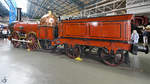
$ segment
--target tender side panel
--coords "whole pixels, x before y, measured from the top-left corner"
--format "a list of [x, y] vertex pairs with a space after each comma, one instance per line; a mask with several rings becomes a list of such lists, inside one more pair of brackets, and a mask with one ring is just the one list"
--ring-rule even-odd
[[133, 15], [123, 15], [121, 16], [117, 16], [105, 17], [91, 18], [75, 20], [68, 20], [62, 21], [61, 25], [59, 26], [61, 27], [59, 31], [59, 37], [70, 37], [75, 39], [86, 40], [84, 39], [88, 40], [111, 41], [126, 41], [126, 42], [130, 40], [131, 33], [130, 30], [131, 29], [130, 20], [132, 19]]
[[63, 26], [63, 33], [64, 37], [71, 37], [69, 36], [76, 37], [81, 37], [86, 36], [87, 32], [87, 25], [84, 23], [64, 23]]
[[91, 22], [90, 25], [90, 36], [94, 37], [103, 38], [121, 38], [121, 24], [118, 22]]

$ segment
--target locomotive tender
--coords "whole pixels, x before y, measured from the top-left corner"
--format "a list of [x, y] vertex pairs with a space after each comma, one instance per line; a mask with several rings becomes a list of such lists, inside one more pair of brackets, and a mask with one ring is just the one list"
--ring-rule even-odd
[[134, 17], [134, 15], [130, 14], [126, 15], [114, 16], [100, 17], [83, 19], [69, 20], [64, 20], [60, 22], [58, 22], [54, 25], [28, 24], [21, 22], [19, 22], [15, 23], [11, 29], [12, 31], [11, 42], [13, 43], [14, 47], [20, 47], [18, 46], [23, 45], [27, 48], [31, 50], [36, 50], [40, 48], [47, 49], [51, 49], [53, 45], [53, 48], [59, 45], [64, 45], [64, 48], [68, 57], [75, 58], [79, 57], [84, 54], [82, 53], [87, 53], [86, 50], [88, 49], [90, 53], [92, 49], [95, 48], [97, 49], [97, 54], [102, 61], [106, 64], [112, 66], [116, 66], [122, 63], [127, 62], [129, 58], [128, 55], [129, 52], [136, 54], [138, 50], [147, 53], [148, 53], [148, 47], [146, 46], [139, 46], [132, 44], [130, 37], [131, 37], [131, 21]]

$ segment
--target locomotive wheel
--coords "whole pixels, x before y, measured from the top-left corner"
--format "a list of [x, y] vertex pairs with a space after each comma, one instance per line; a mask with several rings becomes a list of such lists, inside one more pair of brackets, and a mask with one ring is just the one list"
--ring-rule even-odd
[[68, 45], [65, 45], [65, 51], [67, 56], [73, 59], [74, 57], [74, 52], [72, 47]]
[[123, 53], [119, 52], [121, 53], [117, 53], [114, 55], [110, 55], [107, 51], [103, 50], [102, 50], [100, 54], [100, 56], [103, 62], [108, 65], [111, 66], [117, 66], [121, 64], [122, 62], [123, 64], [123, 60], [124, 58]]
[[75, 47], [74, 50], [74, 58], [80, 57], [81, 51], [80, 47]]
[[65, 45], [65, 49], [66, 55], [70, 58], [74, 59], [78, 57], [80, 57], [80, 51], [81, 53], [80, 47], [76, 47], [72, 48], [71, 46], [67, 45]]
[[[13, 46], [16, 48], [18, 48], [20, 46], [20, 42], [16, 41], [12, 41]], [[19, 36], [15, 31], [12, 35], [12, 38], [15, 39], [19, 40]]]
[[35, 35], [33, 34], [29, 34], [27, 38], [27, 41], [31, 41], [31, 43], [27, 43], [27, 48], [31, 50], [37, 50], [39, 48], [38, 41]]

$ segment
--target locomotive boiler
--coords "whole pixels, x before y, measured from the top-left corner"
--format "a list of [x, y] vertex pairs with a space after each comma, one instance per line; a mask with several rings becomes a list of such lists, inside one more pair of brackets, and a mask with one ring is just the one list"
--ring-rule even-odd
[[54, 18], [52, 19], [51, 17], [47, 20], [44, 21], [56, 22], [56, 24], [52, 23], [49, 25], [45, 22], [44, 25], [40, 24], [28, 24], [20, 22], [14, 24], [11, 39], [12, 44], [13, 43], [14, 47], [19, 47], [20, 45], [24, 45], [27, 49], [34, 50], [36, 50], [41, 48], [46, 49], [50, 49], [59, 45], [63, 45], [66, 53], [69, 57], [74, 59], [75, 58], [83, 56], [81, 55], [90, 54], [95, 48], [96, 55], [98, 55], [98, 59], [100, 59], [106, 64], [112, 66], [116, 66], [120, 64], [128, 61], [129, 56], [129, 52], [133, 53], [134, 54], [140, 51], [147, 53], [148, 53], [148, 47], [146, 46], [139, 46], [132, 44], [131, 39], [131, 21], [134, 17], [134, 15], [130, 14], [129, 15], [111, 16], [104, 17], [88, 18], [84, 19], [68, 20], [64, 20], [60, 22], [59, 22]]

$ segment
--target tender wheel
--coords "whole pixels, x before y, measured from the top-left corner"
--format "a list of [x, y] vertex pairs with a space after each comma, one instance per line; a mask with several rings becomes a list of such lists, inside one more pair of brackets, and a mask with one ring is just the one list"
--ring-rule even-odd
[[73, 48], [69, 45], [65, 45], [65, 51], [67, 56], [73, 59], [74, 59], [78, 57], [80, 57], [80, 53], [81, 51], [80, 47], [75, 47]]
[[81, 51], [80, 47], [75, 47], [74, 50], [74, 58], [80, 57]]
[[65, 45], [65, 51], [67, 56], [73, 59], [74, 57], [74, 53], [73, 48], [69, 45]]
[[33, 34], [29, 34], [27, 37], [27, 41], [31, 41], [31, 43], [27, 43], [27, 48], [31, 50], [37, 50], [39, 48], [38, 41], [35, 35]]
[[[20, 42], [16, 41], [14, 41], [12, 40], [12, 43], [15, 48], [18, 48], [20, 46]], [[12, 35], [12, 39], [13, 39], [19, 40], [19, 36], [15, 31]]]
[[117, 66], [121, 64], [122, 62], [123, 64], [123, 60], [124, 58], [123, 53], [119, 52], [121, 53], [116, 53], [115, 55], [111, 55], [106, 51], [103, 49], [100, 54], [100, 56], [103, 62], [108, 65], [111, 66]]

